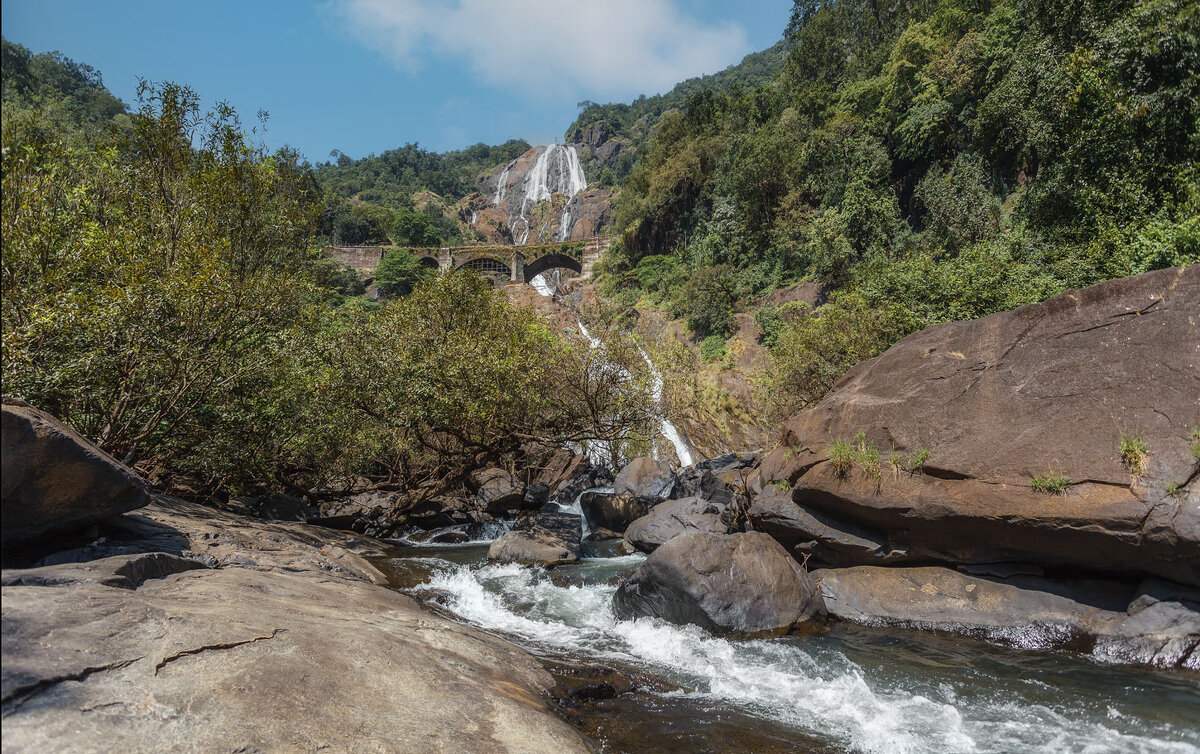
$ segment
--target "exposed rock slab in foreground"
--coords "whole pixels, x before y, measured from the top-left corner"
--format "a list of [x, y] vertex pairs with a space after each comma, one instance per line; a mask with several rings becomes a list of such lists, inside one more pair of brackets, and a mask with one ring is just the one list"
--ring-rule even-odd
[[[125, 750], [130, 751], [340, 750], [564, 752], [589, 750], [575, 731], [548, 709], [542, 697], [554, 680], [526, 653], [484, 633], [432, 615], [409, 598], [370, 583], [384, 581], [382, 575], [352, 549], [367, 553], [368, 541], [296, 524], [264, 523], [173, 500], [159, 499], [108, 529], [106, 544], [62, 556], [104, 559], [3, 572], [3, 703], [5, 751]], [[167, 555], [138, 555], [138, 550], [163, 550]]]
[[831, 616], [867, 625], [898, 626], [963, 633], [1027, 649], [1066, 648], [1089, 652], [1103, 660], [1200, 669], [1200, 590], [1151, 579], [1139, 585], [1095, 580], [1056, 581], [1044, 578], [1016, 576], [1008, 579], [970, 575], [942, 567], [893, 568], [862, 566], [813, 571]]
[[[1116, 572], [1147, 573], [1190, 584], [1200, 584], [1200, 474], [1189, 436], [1200, 424], [1200, 266], [1163, 270], [1068, 292], [1041, 303], [971, 321], [933, 326], [906, 338], [875, 359], [859, 364], [837, 383], [827, 398], [789, 420], [783, 446], [762, 460], [758, 490], [773, 482], [792, 484], [792, 500], [806, 510], [888, 536], [889, 545], [915, 560], [953, 563], [1024, 562]], [[860, 432], [879, 450], [882, 469], [874, 478], [858, 464], [839, 474], [829, 460], [834, 439], [850, 441]], [[1125, 432], [1149, 445], [1145, 471], [1134, 478], [1120, 454], [1120, 437]], [[890, 467], [887, 455], [894, 448], [904, 463], [922, 448], [930, 451], [921, 474]], [[1052, 473], [1072, 480], [1062, 495], [1032, 490], [1033, 477]], [[863, 563], [877, 557], [865, 549]]]
[[676, 624], [697, 624], [712, 632], [751, 637], [779, 636], [822, 619], [826, 611], [819, 591], [809, 575], [770, 536], [755, 532], [726, 535], [691, 531], [674, 537], [653, 552], [634, 574], [621, 584], [612, 601], [618, 618], [656, 617]]

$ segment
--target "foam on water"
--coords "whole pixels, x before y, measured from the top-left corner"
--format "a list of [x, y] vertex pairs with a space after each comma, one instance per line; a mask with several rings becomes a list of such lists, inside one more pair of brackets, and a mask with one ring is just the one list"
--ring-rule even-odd
[[815, 640], [731, 641], [709, 635], [698, 627], [672, 625], [650, 619], [618, 621], [612, 613], [611, 600], [616, 587], [604, 582], [614, 573], [635, 566], [643, 555], [585, 561], [579, 570], [601, 569], [599, 582], [556, 586], [543, 571], [513, 564], [472, 567], [440, 562], [429, 583], [417, 588], [464, 620], [545, 649], [638, 665], [660, 674], [688, 689], [680, 695], [715, 699], [830, 739], [853, 750], [868, 752], [980, 752], [1041, 751], [1116, 752], [1198, 752], [1200, 732], [1169, 730], [1075, 705], [1047, 703], [1024, 697], [1022, 688], [1005, 688], [1003, 693], [978, 693], [949, 684], [912, 684], [899, 676], [872, 671], [871, 675], [832, 644]]

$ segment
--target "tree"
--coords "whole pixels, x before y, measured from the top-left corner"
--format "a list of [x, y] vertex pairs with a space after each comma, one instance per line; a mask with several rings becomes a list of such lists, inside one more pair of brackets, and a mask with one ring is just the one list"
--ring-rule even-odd
[[427, 214], [416, 210], [401, 207], [397, 212], [392, 234], [393, 240], [396, 244], [422, 247], [439, 245], [441, 239], [437, 229]]
[[701, 267], [692, 274], [683, 290], [684, 308], [688, 326], [700, 337], [715, 335], [726, 337], [733, 331], [733, 305], [734, 269], [727, 265], [717, 265], [710, 267]]
[[383, 293], [390, 296], [408, 296], [418, 284], [430, 279], [436, 274], [435, 270], [422, 264], [416, 257], [404, 250], [392, 250], [387, 252], [375, 271], [376, 287]]

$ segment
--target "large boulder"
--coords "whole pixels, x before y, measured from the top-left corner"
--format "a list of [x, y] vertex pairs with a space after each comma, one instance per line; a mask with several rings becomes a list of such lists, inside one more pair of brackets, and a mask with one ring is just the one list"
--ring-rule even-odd
[[698, 497], [723, 505], [732, 504], [734, 497], [733, 489], [710, 470], [698, 466], [681, 469], [676, 476], [676, 482], [670, 496], [677, 499], [688, 497]]
[[528, 565], [536, 565], [546, 568], [578, 562], [582, 536], [580, 516], [551, 509], [555, 507], [547, 505], [547, 509], [522, 514], [509, 532], [492, 542], [488, 551], [488, 560], [503, 563], [512, 562]]
[[146, 485], [139, 476], [53, 417], [20, 400], [4, 397], [2, 409], [2, 459], [0, 469], [0, 505], [2, 509], [2, 543], [5, 550], [39, 544], [56, 535], [78, 530], [108, 518], [143, 506], [147, 499]]
[[663, 544], [619, 587], [613, 598], [614, 611], [619, 618], [656, 617], [676, 624], [696, 624], [712, 632], [748, 637], [780, 636], [800, 627], [819, 625], [825, 611], [820, 593], [809, 575], [770, 536], [755, 532], [724, 535], [690, 531]]
[[[1011, 561], [1119, 572], [1140, 572], [1200, 585], [1200, 493], [1192, 434], [1200, 424], [1200, 267], [1162, 270], [1072, 291], [1037, 304], [975, 320], [934, 326], [905, 338], [882, 355], [852, 368], [820, 403], [795, 415], [787, 424], [783, 447], [768, 461], [793, 484], [792, 499], [803, 508], [887, 534], [893, 546], [927, 562], [974, 563]], [[834, 440], [854, 442], [862, 432], [868, 462], [853, 459], [839, 469], [830, 459]], [[1131, 464], [1121, 457], [1121, 435], [1143, 441], [1149, 454]], [[1033, 489], [1034, 477], [1070, 479], [1057, 493]], [[877, 467], [868, 459], [871, 446], [880, 453]]]
[[581, 510], [591, 530], [605, 529], [622, 535], [632, 522], [648, 514], [660, 500], [652, 497], [641, 497], [593, 491], [583, 493], [580, 499]]
[[100, 524], [105, 543], [59, 557], [60, 564], [3, 572], [3, 735], [5, 751], [406, 751], [587, 752], [589, 748], [575, 731], [548, 708], [544, 699], [555, 683], [534, 657], [482, 631], [437, 617], [406, 596], [380, 585], [385, 579], [362, 555], [383, 555], [366, 539], [298, 524], [258, 521], [179, 501], [156, 498], [143, 509]]
[[655, 460], [647, 457], [640, 457], [634, 459], [617, 473], [614, 485], [614, 493], [621, 495], [664, 498], [669, 497], [675, 484], [675, 476], [668, 462]]
[[894, 625], [962, 633], [1003, 644], [1030, 649], [1068, 648], [1092, 653], [1106, 660], [1200, 669], [1200, 590], [1151, 579], [1142, 584], [1096, 580], [1059, 580], [1016, 575], [1005, 578], [969, 574], [941, 567], [890, 568], [862, 566], [814, 571], [811, 576], [819, 583], [830, 616], [866, 625]]
[[902, 562], [908, 554], [905, 550], [892, 548], [885, 533], [838, 519], [835, 515], [797, 505], [792, 499], [791, 490], [781, 484], [771, 484], [755, 497], [747, 512], [748, 520], [755, 530], [770, 534], [798, 559], [811, 558], [810, 565], [847, 566]]
[[525, 485], [517, 477], [505, 470], [497, 468], [487, 468], [472, 472], [469, 478], [471, 487], [475, 493], [479, 506], [488, 513], [494, 515], [505, 515], [520, 509], [524, 506]]
[[652, 508], [648, 514], [632, 522], [625, 531], [626, 548], [650, 553], [671, 539], [684, 533], [696, 531], [715, 534], [727, 534], [730, 530], [727, 507], [696, 497], [690, 497], [661, 503]]

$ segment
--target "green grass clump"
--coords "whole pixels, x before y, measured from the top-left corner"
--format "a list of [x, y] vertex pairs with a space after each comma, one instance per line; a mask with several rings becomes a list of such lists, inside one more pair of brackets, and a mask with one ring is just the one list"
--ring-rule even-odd
[[1190, 447], [1193, 457], [1200, 463], [1200, 429], [1193, 429], [1190, 436]]
[[1058, 472], [1048, 470], [1045, 474], [1032, 477], [1030, 481], [1030, 485], [1033, 490], [1050, 494], [1063, 494], [1072, 482], [1070, 478], [1062, 475]]
[[903, 467], [903, 463], [900, 455], [894, 448], [888, 455], [888, 462], [894, 478], [899, 478], [899, 474]]
[[856, 454], [853, 447], [847, 442], [843, 440], [834, 440], [829, 451], [830, 462], [835, 475], [841, 478], [846, 477], [852, 469]]
[[1178, 483], [1167, 484], [1165, 490], [1169, 496], [1176, 497], [1181, 495], [1185, 489], [1185, 485]]
[[1120, 437], [1119, 442], [1120, 453], [1123, 462], [1134, 476], [1142, 476], [1147, 472], [1149, 447], [1147, 443], [1140, 438], [1124, 432]]
[[931, 455], [930, 451], [925, 448], [920, 448], [908, 458], [908, 468], [915, 473], [923, 473], [924, 467]]
[[861, 431], [856, 434], [854, 448], [856, 459], [868, 477], [877, 484], [880, 480], [881, 474], [880, 454], [877, 448], [868, 442], [865, 433]]
[[771, 481], [773, 482], [769, 483], [778, 490], [784, 492], [791, 490], [792, 486], [790, 482], [785, 479]]

